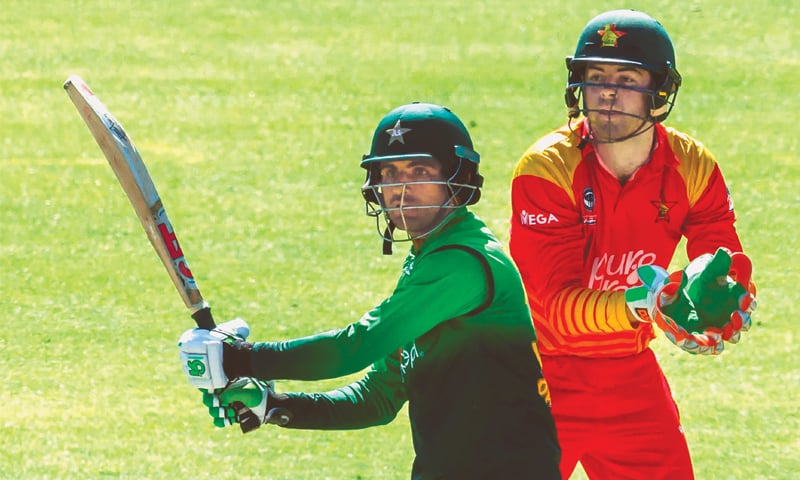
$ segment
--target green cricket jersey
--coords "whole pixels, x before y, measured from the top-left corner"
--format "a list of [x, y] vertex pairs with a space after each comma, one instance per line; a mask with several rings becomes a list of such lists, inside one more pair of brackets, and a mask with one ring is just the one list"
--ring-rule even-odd
[[407, 400], [415, 452], [412, 478], [557, 478], [560, 454], [553, 421], [545, 399], [547, 391], [533, 346], [535, 335], [519, 274], [495, 237], [482, 222], [465, 208], [457, 209], [444, 226], [429, 236], [419, 249], [412, 248], [402, 267], [402, 274], [392, 295], [352, 324], [344, 328], [285, 342], [256, 343], [251, 363], [256, 376], [267, 379], [317, 379], [338, 377], [372, 367], [360, 381], [326, 393], [293, 393], [278, 401], [295, 415], [288, 427], [310, 429], [352, 429], [390, 423]]

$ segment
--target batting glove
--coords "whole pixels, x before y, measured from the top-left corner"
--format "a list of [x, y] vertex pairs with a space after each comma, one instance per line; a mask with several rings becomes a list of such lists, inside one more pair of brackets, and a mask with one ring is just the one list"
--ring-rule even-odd
[[741, 332], [749, 330], [751, 323], [751, 315], [756, 306], [755, 295], [755, 287], [751, 280], [752, 265], [748, 257], [740, 252], [731, 254], [726, 249], [718, 249], [714, 255], [705, 254], [692, 261], [684, 270], [688, 280], [687, 293], [697, 309], [699, 319], [697, 328], [715, 332], [728, 342], [735, 343], [739, 341]]
[[644, 285], [630, 288], [625, 293], [628, 308], [641, 321], [656, 324], [670, 341], [683, 350], [693, 354], [717, 355], [724, 350], [724, 341], [716, 331], [704, 331], [694, 328], [699, 322], [697, 309], [686, 292], [687, 278], [683, 270], [670, 275], [661, 267], [649, 265], [638, 268], [637, 274]]
[[291, 412], [282, 407], [275, 407], [269, 408], [269, 403], [275, 398], [273, 382], [266, 382], [249, 378], [242, 378], [232, 383], [228, 388], [214, 393], [204, 392], [203, 401], [216, 427], [224, 427], [239, 423], [243, 432], [248, 432], [264, 424], [275, 424], [281, 426], [288, 424], [292, 418]]
[[180, 350], [180, 359], [184, 372], [187, 376], [191, 385], [199, 389], [210, 392], [226, 388], [230, 381], [223, 367], [223, 350], [224, 344], [233, 344], [237, 342], [243, 342], [249, 334], [249, 328], [244, 320], [238, 318], [219, 325], [212, 330], [208, 330], [197, 328], [188, 330], [182, 334], [178, 342]]

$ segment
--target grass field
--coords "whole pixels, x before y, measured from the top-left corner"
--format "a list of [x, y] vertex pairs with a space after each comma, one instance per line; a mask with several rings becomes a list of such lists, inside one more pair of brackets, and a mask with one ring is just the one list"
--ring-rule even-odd
[[[470, 125], [487, 184], [476, 212], [507, 240], [508, 187], [514, 163], [531, 141], [563, 121], [564, 62], [586, 20], [607, 7], [586, 0], [389, 2], [347, 1], [144, 1], [68, 0], [53, 2], [8, 0], [1, 15], [0, 142], [0, 305], [6, 327], [0, 331], [1, 406], [0, 478], [165, 478], [407, 479], [413, 452], [404, 414], [389, 426], [352, 432], [305, 432], [268, 428], [243, 437], [237, 430], [216, 430], [178, 367], [176, 339], [192, 322], [149, 245], [117, 181], [60, 85], [71, 74], [81, 74], [131, 134], [151, 171], [199, 283], [219, 320], [241, 315], [250, 322], [255, 339], [284, 339], [345, 325], [391, 292], [403, 254], [383, 258], [373, 224], [363, 213], [359, 162], [379, 118], [393, 106], [416, 100], [447, 104]], [[798, 334], [791, 326], [800, 315], [796, 300], [800, 161], [797, 135], [798, 5], [783, 0], [665, 1], [620, 2], [656, 15], [672, 34], [685, 83], [668, 123], [698, 137], [718, 156], [736, 203], [741, 237], [755, 264], [760, 304], [753, 330], [717, 359], [684, 355], [660, 339], [654, 345], [680, 404], [698, 479], [791, 479], [800, 473]], [[280, 390], [328, 389], [352, 379], [278, 385]]]

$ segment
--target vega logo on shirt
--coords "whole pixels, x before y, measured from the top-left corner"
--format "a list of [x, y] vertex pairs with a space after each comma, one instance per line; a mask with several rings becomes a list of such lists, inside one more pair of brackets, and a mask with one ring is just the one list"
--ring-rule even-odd
[[550, 213], [530, 213], [523, 209], [520, 214], [520, 221], [522, 225], [528, 225], [532, 226], [539, 225], [547, 225], [551, 223], [555, 223], [559, 222], [558, 218], [554, 214]]
[[604, 254], [594, 259], [588, 285], [589, 288], [601, 290], [624, 290], [639, 283], [637, 269], [641, 266], [654, 264], [656, 257], [654, 253], [639, 250], [626, 252], [619, 255], [611, 254]]

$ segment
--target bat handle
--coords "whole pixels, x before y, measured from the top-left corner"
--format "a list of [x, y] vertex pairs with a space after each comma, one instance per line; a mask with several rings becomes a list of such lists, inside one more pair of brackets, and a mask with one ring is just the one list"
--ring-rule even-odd
[[235, 402], [234, 407], [236, 411], [237, 419], [243, 434], [255, 430], [261, 426], [261, 421], [256, 414], [239, 402]]
[[198, 327], [203, 329], [210, 330], [214, 329], [216, 326], [209, 306], [206, 306], [194, 312], [191, 316], [195, 321]]

